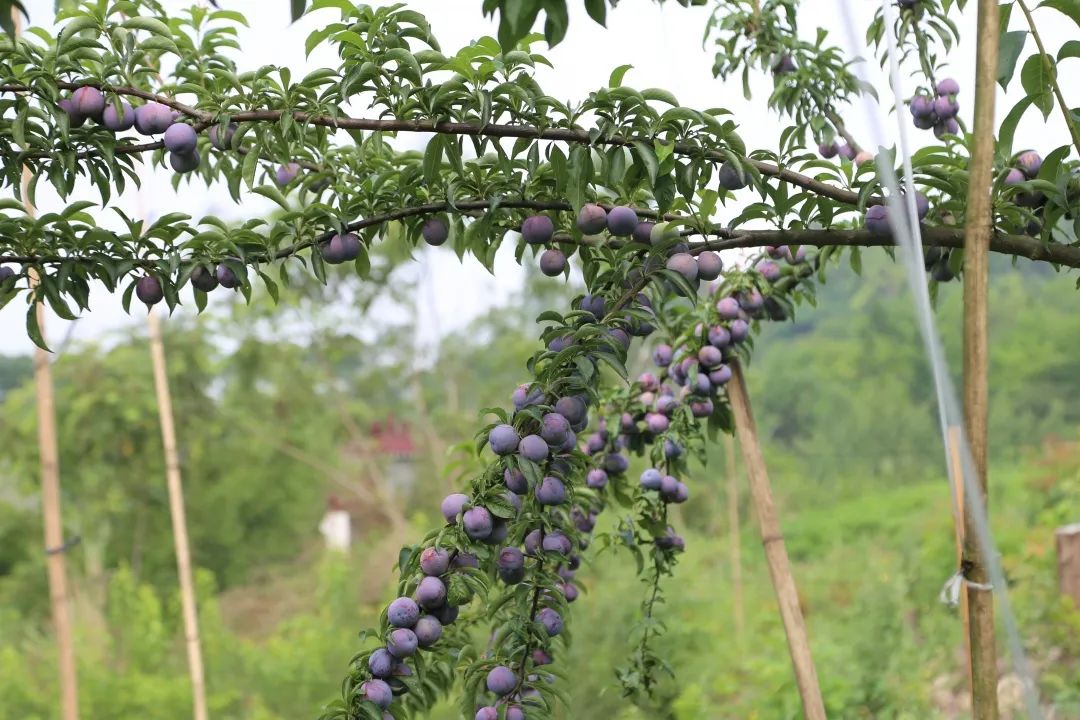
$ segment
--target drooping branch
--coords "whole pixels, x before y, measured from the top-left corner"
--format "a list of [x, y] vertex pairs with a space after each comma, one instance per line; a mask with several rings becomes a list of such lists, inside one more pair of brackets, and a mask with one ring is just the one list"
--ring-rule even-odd
[[[485, 125], [456, 122], [437, 122], [413, 120], [359, 118], [314, 114], [301, 111], [279, 110], [255, 110], [236, 113], [230, 116], [232, 122], [277, 122], [288, 113], [296, 123], [346, 130], [362, 130], [386, 132], [406, 132], [501, 138], [527, 138], [576, 144], [627, 147], [642, 141], [652, 144], [653, 138], [616, 135], [593, 138], [587, 130], [564, 128], [541, 128], [529, 125], [489, 124]], [[771, 177], [841, 203], [856, 205], [859, 201], [858, 193], [824, 182], [772, 163], [744, 157], [743, 161], [767, 177]], [[129, 95], [163, 103], [197, 120], [192, 126], [200, 132], [214, 123], [212, 114], [186, 106], [167, 97], [128, 87], [95, 85], [102, 90], [122, 95]], [[673, 153], [685, 157], [700, 157], [715, 163], [723, 163], [729, 158], [723, 153], [683, 142], [674, 144]], [[112, 150], [115, 155], [135, 154], [161, 148], [161, 142], [133, 145], [119, 145]], [[19, 84], [0, 85], [0, 92], [32, 92], [32, 87]], [[4, 153], [22, 160], [44, 158], [48, 153]], [[60, 87], [73, 88], [88, 84], [62, 83]], [[96, 151], [84, 151], [81, 157], [93, 156]], [[869, 204], [880, 204], [880, 198], [870, 198]]]

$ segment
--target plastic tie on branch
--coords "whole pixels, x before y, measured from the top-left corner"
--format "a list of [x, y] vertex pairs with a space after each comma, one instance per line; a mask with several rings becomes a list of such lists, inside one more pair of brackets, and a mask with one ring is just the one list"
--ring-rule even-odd
[[45, 547], [43, 552], [48, 556], [64, 553], [81, 542], [81, 535], [76, 535], [63, 542], [61, 545], [53, 547]]
[[975, 582], [967, 578], [965, 574], [965, 570], [962, 568], [956, 571], [945, 583], [940, 592], [938, 598], [941, 603], [945, 604], [951, 608], [957, 607], [960, 602], [961, 587], [965, 586], [975, 589], [985, 591], [992, 591], [994, 586], [990, 583], [981, 583]]

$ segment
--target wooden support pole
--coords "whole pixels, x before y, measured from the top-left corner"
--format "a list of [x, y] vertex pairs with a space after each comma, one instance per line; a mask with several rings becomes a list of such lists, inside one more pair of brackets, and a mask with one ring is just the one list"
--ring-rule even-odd
[[[60, 496], [59, 457], [56, 425], [54, 391], [49, 353], [39, 347], [35, 347], [34, 364], [40, 457], [44, 537], [52, 623], [57, 643], [60, 690], [61, 716], [62, 720], [79, 720], [77, 671], [74, 652], [73, 627], [70, 613]], [[31, 176], [29, 169], [23, 166], [21, 176], [21, 194], [27, 215], [33, 217], [37, 214], [28, 192]], [[43, 302], [37, 302], [35, 309], [36, 319], [43, 341], [45, 337], [45, 307]], [[11, 11], [16, 37], [22, 32], [22, 14], [13, 6]], [[36, 287], [39, 281], [36, 270], [29, 269], [30, 288]]]
[[786, 635], [806, 720], [826, 720], [826, 714], [795, 582], [778, 520], [771, 488], [743, 375], [739, 362], [731, 363], [732, 377], [727, 386], [736, 430], [741, 448], [768, 565]]
[[160, 324], [156, 314], [152, 310], [148, 315], [151, 353], [166, 465], [166, 475], [170, 509], [181, 594], [181, 600], [187, 655], [192, 686], [194, 720], [207, 720], [207, 711], [204, 668], [199, 635], [196, 600], [192, 575], [190, 554], [180, 470], [177, 451], [173, 417]]
[[743, 585], [741, 561], [741, 528], [739, 506], [738, 480], [736, 467], [734, 438], [730, 435], [724, 435], [727, 470], [727, 495], [729, 530], [729, 550], [733, 597], [733, 614], [737, 647], [743, 648], [745, 620], [744, 616]]
[[1060, 588], [1062, 594], [1072, 599], [1077, 610], [1080, 610], [1080, 522], [1059, 528], [1055, 533], [1058, 565]]
[[[987, 318], [988, 259], [992, 228], [991, 188], [995, 140], [994, 135], [996, 83], [999, 35], [999, 13], [997, 0], [979, 0], [977, 17], [976, 78], [973, 135], [966, 209], [964, 248], [964, 420], [979, 492], [968, 494], [964, 515], [965, 530], [962, 569], [967, 579], [975, 583], [990, 584], [986, 561], [979, 546], [973, 508], [975, 503], [987, 503], [988, 343]], [[972, 676], [972, 707], [974, 720], [997, 720], [999, 716], [997, 697], [997, 662], [992, 591], [968, 587], [967, 598]]]

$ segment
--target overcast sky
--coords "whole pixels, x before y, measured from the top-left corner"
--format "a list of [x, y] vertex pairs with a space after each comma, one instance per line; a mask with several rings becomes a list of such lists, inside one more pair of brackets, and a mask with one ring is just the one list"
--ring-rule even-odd
[[[701, 43], [709, 8], [682, 8], [672, 1], [662, 7], [646, 0], [626, 0], [610, 13], [607, 30], [587, 19], [580, 0], [570, 0], [571, 20], [567, 39], [546, 53], [556, 69], [539, 68], [540, 84], [552, 95], [566, 101], [578, 101], [594, 89], [605, 86], [611, 69], [626, 63], [634, 66], [623, 81], [633, 87], [662, 87], [672, 91], [682, 104], [700, 108], [721, 106], [733, 110], [748, 148], [773, 148], [786, 121], [764, 109], [764, 100], [772, 89], [769, 77], [755, 77], [752, 86], [757, 102], [745, 102], [739, 81], [724, 83], [711, 77], [712, 52]], [[289, 65], [295, 78], [316, 67], [336, 66], [336, 57], [325, 46], [304, 59], [304, 40], [312, 30], [337, 19], [337, 10], [322, 10], [290, 25], [287, 0], [220, 0], [221, 7], [244, 12], [251, 27], [240, 32], [240, 69], [253, 69], [265, 64]], [[522, 272], [513, 261], [512, 248], [503, 248], [494, 277], [468, 257], [463, 265], [450, 250], [424, 250], [421, 261], [438, 303], [438, 315], [428, 329], [453, 330], [493, 303], [503, 301], [522, 281]], [[142, 196], [130, 192], [120, 202], [127, 212], [151, 215], [179, 209], [197, 218], [208, 213], [227, 218], [252, 217], [271, 206], [257, 195], [245, 199], [242, 206], [234, 205], [222, 189], [185, 184], [177, 194], [171, 188], [169, 171], [147, 171]], [[481, 17], [480, 0], [413, 0], [407, 4], [427, 16], [446, 55], [479, 36], [496, 32], [494, 23]], [[133, 302], [133, 318], [124, 314], [119, 298], [100, 289], [92, 295], [92, 311], [81, 318], [72, 334], [75, 339], [94, 339], [131, 324], [144, 323], [143, 314]], [[956, 77], [961, 84], [961, 116], [970, 123], [972, 108], [975, 3], [968, 3], [968, 12], [959, 24], [964, 41], [951, 53], [949, 66], [941, 74]], [[849, 3], [857, 14], [856, 25], [865, 28], [878, 4], [870, 0], [803, 0], [801, 15], [802, 32], [809, 36], [823, 19], [836, 19]], [[25, 305], [19, 300], [0, 310], [0, 353], [29, 352], [33, 347], [25, 332]], [[1066, 138], [1064, 125], [1056, 114], [1045, 124], [1037, 112], [1029, 112], [1017, 134], [1016, 146], [1029, 145], [1046, 154], [1045, 137]], [[1068, 38], [1069, 26], [1044, 9], [1044, 42], [1054, 50]], [[51, 27], [53, 0], [28, 0], [31, 24]], [[870, 141], [862, 108], [845, 113], [850, 130], [865, 144]], [[59, 209], [65, 204], [42, 184], [38, 196], [41, 212]], [[999, 96], [998, 118], [1022, 96], [1018, 81], [1006, 96]], [[52, 315], [47, 322], [47, 334], [54, 339], [64, 335], [68, 324]], [[892, 102], [884, 78], [873, 61], [871, 70], [883, 102]], [[421, 147], [425, 137], [405, 134], [397, 142], [400, 147]], [[842, 26], [832, 21], [830, 42], [846, 48]], [[911, 129], [908, 137], [921, 144], [933, 140], [932, 134]], [[847, 48], [850, 55], [871, 55], [866, 47]], [[191, 2], [166, 2], [169, 10], [187, 7]], [[912, 88], [916, 79], [905, 76], [905, 87]], [[97, 199], [96, 191], [82, 193], [87, 199]]]

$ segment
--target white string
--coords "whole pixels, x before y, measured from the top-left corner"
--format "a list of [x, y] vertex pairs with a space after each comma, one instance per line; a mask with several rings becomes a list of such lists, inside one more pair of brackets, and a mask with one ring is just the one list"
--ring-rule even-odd
[[[946, 583], [941, 593], [947, 603], [954, 592], [958, 602], [961, 584], [980, 591], [994, 590], [1015, 671], [1021, 682], [1028, 714], [1032, 720], [1042, 720], [1042, 714], [1033, 673], [1024, 651], [1017, 624], [1008, 599], [1007, 584], [983, 505], [979, 500], [982, 494], [977, 478], [958, 400], [950, 378], [930, 302], [922, 256], [922, 243], [916, 207], [912, 164], [903, 111], [903, 90], [895, 38], [892, 31], [896, 20], [895, 9], [890, 0], [881, 0], [887, 40], [890, 76], [904, 175], [904, 203], [900, 202], [899, 181], [882, 148], [885, 142], [880, 118], [870, 98], [863, 94], [862, 102], [874, 143], [878, 150], [876, 161], [879, 178], [888, 190], [889, 222], [894, 236], [898, 241], [900, 261], [904, 267], [915, 304], [916, 316], [933, 374], [941, 431], [947, 455], [949, 427], [960, 427], [961, 478], [953, 477], [952, 464], [946, 459], [951, 489], [959, 482], [965, 483], [968, 510], [973, 518], [976, 538], [991, 580], [989, 585], [974, 583], [966, 579], [962, 568]], [[860, 47], [853, 20], [854, 13], [849, 0], [842, 0], [841, 16], [851, 49]], [[867, 82], [865, 63], [855, 63], [855, 69], [862, 81]]]

